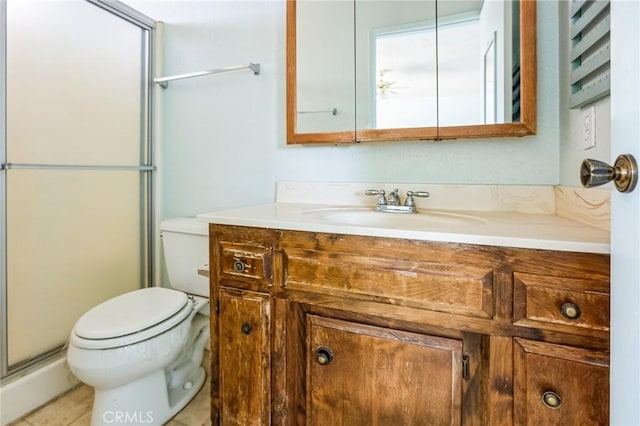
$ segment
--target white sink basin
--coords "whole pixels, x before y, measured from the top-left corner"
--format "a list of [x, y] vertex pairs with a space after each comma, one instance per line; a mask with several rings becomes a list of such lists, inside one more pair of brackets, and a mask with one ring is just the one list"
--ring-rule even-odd
[[344, 207], [346, 208], [333, 208], [309, 210], [302, 213], [311, 217], [319, 222], [336, 225], [345, 225], [369, 227], [376, 227], [406, 229], [432, 229], [444, 226], [480, 224], [487, 223], [485, 219], [473, 216], [451, 212], [439, 211], [424, 211], [416, 213], [388, 213], [378, 212], [370, 208]]

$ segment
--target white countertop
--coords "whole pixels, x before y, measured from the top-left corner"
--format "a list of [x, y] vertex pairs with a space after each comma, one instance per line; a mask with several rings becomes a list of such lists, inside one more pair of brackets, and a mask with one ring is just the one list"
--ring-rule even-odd
[[[432, 214], [436, 217], [462, 217], [461, 221], [437, 220], [433, 223], [422, 224], [411, 218], [403, 219], [411, 214], [383, 213], [373, 212], [373, 209], [357, 206], [279, 202], [221, 211], [198, 214], [198, 221], [222, 224], [277, 229], [411, 239], [417, 240], [552, 250], [610, 254], [610, 232], [551, 214], [533, 214], [513, 212], [479, 211], [464, 211], [446, 212], [434, 210], [421, 209], [419, 215], [427, 215]], [[378, 226], [354, 223], [334, 223], [327, 221], [324, 212], [366, 211], [376, 215], [393, 215], [394, 219], [384, 220], [384, 225]], [[464, 220], [468, 215], [474, 220]]]

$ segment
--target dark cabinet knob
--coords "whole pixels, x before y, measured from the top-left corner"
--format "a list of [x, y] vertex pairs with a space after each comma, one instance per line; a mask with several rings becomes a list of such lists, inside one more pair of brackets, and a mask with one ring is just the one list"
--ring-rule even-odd
[[239, 259], [235, 259], [233, 264], [233, 268], [236, 273], [244, 273], [247, 269], [247, 264], [243, 261]]
[[317, 348], [315, 352], [316, 360], [320, 365], [326, 365], [330, 364], [333, 360], [334, 357], [332, 352], [330, 348], [322, 346], [318, 348]]
[[562, 404], [562, 400], [560, 396], [555, 392], [551, 391], [545, 391], [542, 396], [542, 400], [544, 405], [548, 408], [553, 409], [558, 409]]
[[251, 325], [249, 323], [245, 323], [241, 325], [241, 330], [243, 334], [248, 335], [251, 333], [252, 329]]
[[566, 318], [571, 320], [575, 320], [581, 317], [581, 310], [579, 306], [575, 303], [567, 302], [562, 305], [561, 310], [562, 315]]

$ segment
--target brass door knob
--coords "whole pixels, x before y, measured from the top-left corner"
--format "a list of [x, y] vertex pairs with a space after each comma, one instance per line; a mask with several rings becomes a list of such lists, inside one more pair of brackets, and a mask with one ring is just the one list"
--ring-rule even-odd
[[583, 160], [580, 170], [580, 179], [583, 186], [589, 188], [605, 184], [613, 180], [616, 189], [620, 192], [631, 192], [635, 188], [638, 178], [638, 167], [635, 158], [629, 154], [625, 154], [617, 157], [613, 167], [604, 162], [591, 159], [587, 159]]

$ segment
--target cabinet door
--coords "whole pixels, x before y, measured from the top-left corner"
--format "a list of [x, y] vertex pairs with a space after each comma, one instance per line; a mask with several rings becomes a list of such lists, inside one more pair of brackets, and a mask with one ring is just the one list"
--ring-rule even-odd
[[514, 392], [514, 422], [519, 425], [609, 425], [609, 369], [608, 354], [598, 351], [571, 347], [521, 339], [515, 339], [514, 374], [515, 381]]
[[266, 425], [270, 424], [270, 308], [268, 295], [222, 288], [220, 292], [219, 349], [220, 393], [221, 404], [220, 409], [221, 425]]
[[310, 315], [307, 320], [307, 424], [318, 425], [459, 425], [461, 421], [462, 379], [462, 341], [394, 330]]

